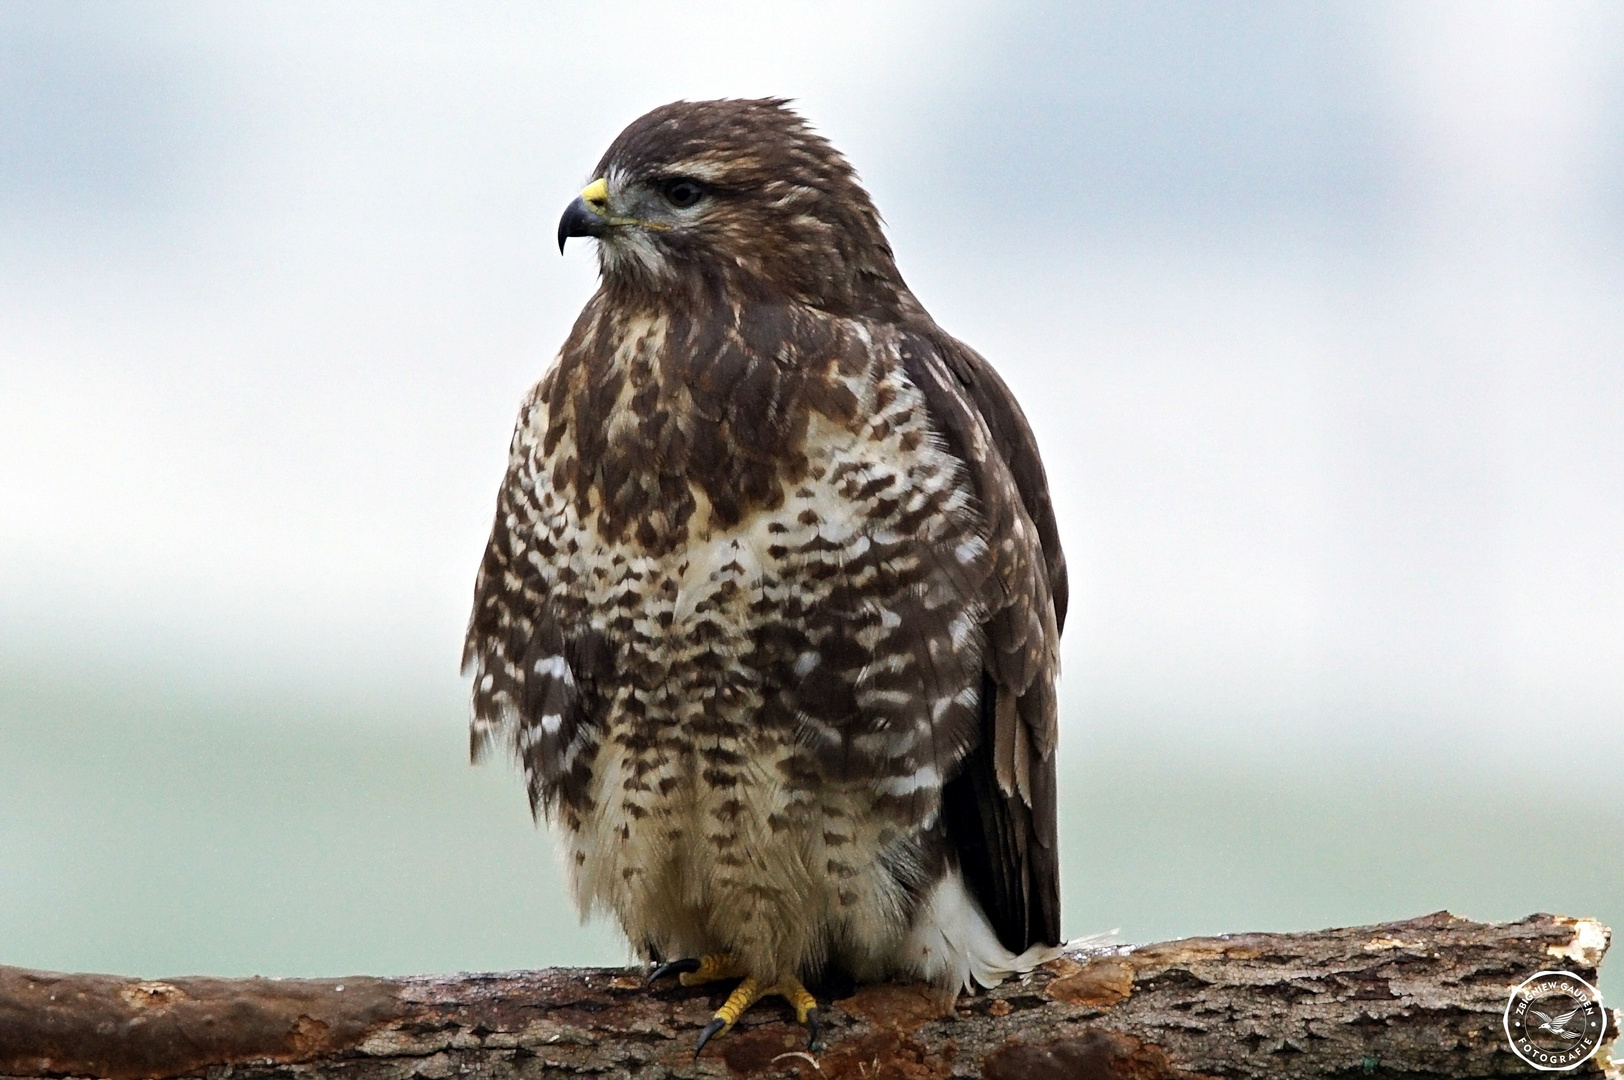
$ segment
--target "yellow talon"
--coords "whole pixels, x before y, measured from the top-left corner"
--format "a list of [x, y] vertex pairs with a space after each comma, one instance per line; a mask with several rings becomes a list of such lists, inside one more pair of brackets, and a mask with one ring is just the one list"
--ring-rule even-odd
[[677, 975], [681, 986], [692, 987], [719, 980], [742, 977], [746, 971], [735, 957], [726, 953], [704, 955], [699, 959], [685, 958], [658, 964], [649, 974], [647, 982], [651, 985], [670, 975]]
[[732, 954], [720, 953], [701, 956], [697, 970], [679, 973], [679, 983], [686, 987], [696, 986], [715, 981], [740, 977], [746, 974], [739, 962]]
[[758, 980], [752, 976], [746, 976], [715, 1014], [715, 1018], [724, 1021], [719, 1033], [725, 1033], [731, 1029], [742, 1014], [764, 994]]
[[809, 1046], [815, 1049], [820, 1047], [818, 1012], [816, 998], [793, 976], [765, 989], [755, 976], [745, 976], [721, 1007], [713, 1014], [713, 1018], [700, 1035], [696, 1056], [714, 1035], [727, 1033], [755, 1002], [766, 996], [781, 996], [795, 1009], [797, 1022], [808, 1028]]
[[817, 1008], [816, 1000], [799, 981], [792, 978], [781, 982], [763, 992], [761, 996], [769, 996], [776, 995], [784, 998], [794, 1008], [798, 1023], [806, 1026], [812, 1011]]

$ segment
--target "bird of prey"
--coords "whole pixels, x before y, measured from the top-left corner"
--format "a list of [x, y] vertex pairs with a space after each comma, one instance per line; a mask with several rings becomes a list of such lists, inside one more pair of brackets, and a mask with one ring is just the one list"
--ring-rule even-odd
[[601, 278], [556, 359], [522, 403], [466, 640], [463, 671], [472, 676], [472, 754], [503, 745], [522, 766], [533, 811], [557, 828], [579, 911], [612, 915], [657, 978], [676, 972], [685, 984], [740, 979], [699, 1040], [730, 1027], [759, 996], [784, 996], [816, 1042], [817, 1004], [805, 984], [835, 971], [855, 980], [923, 979], [951, 997], [1043, 962], [1060, 941], [1055, 772], [1057, 647], [1066, 606], [1066, 573], [1039, 451], [1018, 403], [987, 361], [938, 327], [901, 279], [874, 205], [845, 158], [780, 99], [675, 102], [641, 116], [616, 138], [559, 224], [558, 239], [595, 238]]
[[1565, 1029], [1566, 1025], [1572, 1020], [1580, 1009], [1575, 1009], [1555, 1017], [1538, 1010], [1530, 1009], [1530, 1013], [1542, 1021], [1537, 1030], [1544, 1031], [1549, 1031], [1561, 1038], [1570, 1041], [1582, 1037], [1582, 1032], [1570, 1032]]

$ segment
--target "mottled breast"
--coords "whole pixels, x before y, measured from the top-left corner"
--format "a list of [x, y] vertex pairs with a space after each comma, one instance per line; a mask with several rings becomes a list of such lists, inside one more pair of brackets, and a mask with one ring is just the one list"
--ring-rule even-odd
[[717, 813], [813, 814], [819, 791], [832, 784], [866, 789], [878, 817], [910, 832], [935, 818], [942, 781], [975, 738], [984, 613], [979, 604], [991, 564], [962, 464], [944, 450], [900, 359], [899, 332], [786, 305], [735, 309], [730, 320], [694, 324], [673, 312], [622, 319], [589, 304], [558, 361], [524, 404], [483, 577], [501, 574], [505, 589], [480, 588], [473, 635], [492, 644], [475, 653], [475, 740], [505, 735], [524, 761], [534, 803], [572, 829], [611, 819], [626, 830], [735, 784], [741, 772], [768, 766], [784, 795], [783, 805], [711, 807]]

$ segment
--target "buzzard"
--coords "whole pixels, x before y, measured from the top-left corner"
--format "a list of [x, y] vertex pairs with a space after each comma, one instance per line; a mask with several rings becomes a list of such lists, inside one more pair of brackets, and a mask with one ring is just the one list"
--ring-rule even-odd
[[617, 137], [559, 223], [558, 239], [596, 238], [602, 278], [552, 365], [522, 403], [466, 639], [463, 670], [472, 676], [472, 753], [502, 744], [521, 763], [533, 812], [557, 828], [578, 909], [611, 914], [657, 977], [740, 980], [699, 1041], [726, 1029], [760, 996], [784, 996], [816, 1039], [816, 1002], [803, 983], [835, 970], [859, 981], [895, 977], [932, 981], [947, 997], [1033, 967], [1060, 941], [1055, 812], [1056, 678], [1067, 578], [1042, 464], [1023, 411], [986, 359], [939, 328], [902, 281], [873, 203], [846, 160], [780, 99], [674, 102], [640, 117]]

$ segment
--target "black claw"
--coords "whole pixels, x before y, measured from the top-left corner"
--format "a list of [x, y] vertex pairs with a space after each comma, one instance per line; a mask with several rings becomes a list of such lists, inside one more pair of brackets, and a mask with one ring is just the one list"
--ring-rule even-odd
[[808, 1050], [814, 1052], [822, 1050], [823, 1044], [821, 1039], [820, 1010], [814, 1007], [808, 1013], [806, 1024], [808, 1031]]
[[701, 965], [699, 959], [687, 958], [660, 964], [649, 974], [645, 985], [651, 985], [658, 980], [670, 975], [697, 972]]
[[697, 1059], [709, 1040], [726, 1026], [726, 1021], [720, 1017], [716, 1017], [709, 1022], [700, 1035], [695, 1051], [695, 1059]]

